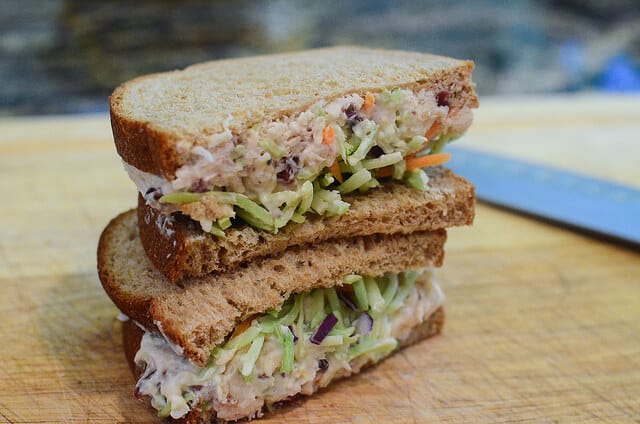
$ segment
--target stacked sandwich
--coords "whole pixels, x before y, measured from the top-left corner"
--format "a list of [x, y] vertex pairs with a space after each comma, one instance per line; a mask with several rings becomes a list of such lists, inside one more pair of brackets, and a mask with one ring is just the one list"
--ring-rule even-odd
[[442, 293], [435, 281], [433, 269], [442, 265], [447, 226], [469, 225], [473, 221], [474, 187], [440, 165], [450, 158], [443, 147], [468, 129], [477, 100], [470, 77], [473, 63], [425, 54], [355, 48], [333, 48], [287, 54], [209, 62], [178, 71], [141, 77], [121, 85], [111, 96], [111, 121], [117, 150], [140, 193], [137, 209], [120, 214], [103, 230], [98, 249], [98, 271], [105, 290], [126, 318], [123, 328], [125, 352], [137, 379], [135, 396], [149, 400], [160, 416], [192, 422], [254, 418], [275, 405], [300, 395], [309, 395], [337, 380], [354, 374], [405, 346], [439, 333], [444, 321]]

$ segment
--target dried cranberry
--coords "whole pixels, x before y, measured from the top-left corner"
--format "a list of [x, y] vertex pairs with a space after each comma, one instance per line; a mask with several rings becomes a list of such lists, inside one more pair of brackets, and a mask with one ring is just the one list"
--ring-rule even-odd
[[377, 158], [384, 154], [384, 151], [378, 146], [374, 146], [369, 150], [368, 154], [369, 152], [370, 157], [375, 158]]
[[449, 91], [443, 90], [436, 94], [437, 105], [441, 107], [444, 106], [450, 106], [449, 99], [450, 94]]
[[160, 188], [154, 187], [150, 187], [145, 193], [144, 197], [148, 202], [151, 198], [153, 200], [157, 200], [161, 198], [162, 196], [162, 191]]
[[202, 193], [208, 191], [208, 188], [205, 182], [202, 178], [200, 178], [194, 182], [191, 186], [189, 191], [195, 193]]
[[354, 104], [350, 104], [345, 110], [346, 117], [349, 119], [353, 119], [356, 117], [357, 113]]
[[277, 166], [278, 171], [276, 175], [278, 182], [288, 185], [292, 184], [300, 169], [298, 156], [294, 156], [287, 157], [285, 158], [281, 158]]
[[327, 360], [323, 358], [324, 359], [320, 359], [318, 363], [319, 370], [320, 372], [324, 372], [328, 369], [329, 365], [328, 361]]
[[351, 128], [358, 123], [364, 120], [363, 119], [363, 118], [358, 115], [354, 105], [350, 104], [345, 111], [344, 111], [347, 118], [346, 122], [349, 127], [350, 128]]

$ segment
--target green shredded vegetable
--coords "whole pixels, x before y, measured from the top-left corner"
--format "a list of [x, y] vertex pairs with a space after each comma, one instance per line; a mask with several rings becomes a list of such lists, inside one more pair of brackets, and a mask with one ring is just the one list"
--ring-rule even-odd
[[353, 191], [357, 189], [361, 186], [365, 184], [372, 179], [372, 175], [368, 170], [364, 168], [357, 172], [352, 175], [346, 180], [337, 188], [340, 193], [345, 194]]
[[343, 279], [344, 284], [351, 285], [356, 282], [362, 279], [362, 276], [355, 274], [352, 274], [345, 276]]
[[160, 203], [175, 204], [183, 204], [196, 202], [201, 200], [203, 194], [201, 193], [177, 192], [175, 192], [162, 196], [159, 200]]
[[225, 233], [221, 227], [217, 224], [216, 223], [212, 223], [211, 227], [209, 230], [210, 233], [213, 234], [218, 237], [225, 239], [226, 237]]
[[249, 349], [242, 359], [242, 367], [240, 371], [243, 377], [249, 377], [252, 375], [255, 364], [260, 353], [264, 342], [265, 336], [258, 336], [252, 341]]
[[393, 179], [399, 180], [403, 179], [405, 173], [406, 167], [406, 161], [403, 160], [398, 162], [393, 165], [393, 171], [392, 175]]
[[300, 195], [301, 199], [296, 212], [300, 215], [304, 214], [310, 209], [314, 194], [313, 185], [310, 181], [305, 181], [301, 187], [300, 191]]
[[359, 309], [365, 311], [369, 309], [369, 301], [367, 292], [365, 284], [363, 278], [361, 278], [354, 282], [352, 286], [354, 291], [356, 301], [356, 305], [357, 305]]
[[274, 220], [271, 214], [267, 210], [245, 196], [243, 195], [238, 195], [236, 199], [236, 205], [242, 210], [250, 214], [257, 220], [262, 223], [266, 226], [270, 226], [274, 225]]
[[398, 152], [394, 152], [394, 153], [382, 155], [380, 157], [373, 159], [362, 160], [362, 164], [364, 168], [370, 170], [384, 167], [392, 165], [398, 162], [402, 161], [402, 153]]
[[394, 88], [392, 91], [384, 90], [379, 95], [379, 102], [386, 104], [393, 103], [397, 108], [401, 105], [403, 97], [402, 91], [398, 88]]
[[264, 150], [270, 154], [273, 159], [277, 160], [285, 156], [286, 156], [286, 151], [279, 146], [273, 141], [269, 139], [260, 139], [259, 144]]
[[306, 218], [300, 214], [298, 213], [294, 213], [291, 219], [292, 222], [300, 224], [305, 222]]
[[231, 339], [224, 347], [226, 349], [240, 349], [252, 342], [260, 333], [262, 331], [260, 327], [256, 326], [252, 326], [238, 336]]
[[227, 217], [225, 218], [218, 219], [217, 223], [219, 227], [223, 230], [225, 230], [231, 227], [232, 223], [230, 218]]
[[286, 326], [283, 325], [279, 327], [279, 337], [283, 345], [283, 352], [280, 369], [280, 372], [284, 373], [288, 373], [292, 371], [294, 363], [294, 338], [293, 334], [290, 329]]
[[370, 309], [373, 314], [377, 316], [384, 310], [385, 303], [380, 291], [378, 282], [374, 279], [370, 277], [365, 277], [364, 280], [368, 300]]
[[406, 172], [405, 177], [407, 184], [419, 191], [428, 191], [429, 187], [428, 185], [429, 179], [427, 175], [423, 169], [415, 169], [410, 171]]
[[375, 352], [379, 352], [385, 354], [392, 351], [397, 347], [398, 343], [396, 339], [390, 337], [380, 340], [368, 340], [367, 342], [363, 342], [356, 345], [349, 351], [349, 360], [352, 360], [359, 356], [370, 353]]
[[377, 131], [377, 126], [373, 121], [365, 120], [354, 127], [353, 131], [359, 142], [357, 149], [352, 153], [348, 155], [348, 159], [347, 161], [349, 165], [354, 166], [365, 158], [370, 149], [375, 145], [375, 138]]
[[383, 295], [383, 300], [385, 305], [389, 305], [394, 297], [399, 287], [399, 283], [397, 274], [393, 273], [388, 273], [385, 277], [387, 284], [384, 290]]
[[170, 415], [171, 411], [171, 403], [167, 401], [165, 405], [158, 411], [157, 416], [160, 418], [166, 418]]

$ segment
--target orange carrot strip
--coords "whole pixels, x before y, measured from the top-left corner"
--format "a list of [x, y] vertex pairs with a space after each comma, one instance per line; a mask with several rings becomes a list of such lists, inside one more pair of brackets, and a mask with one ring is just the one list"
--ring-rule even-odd
[[365, 96], [365, 100], [363, 106], [363, 110], [368, 113], [372, 111], [375, 105], [375, 97], [369, 92], [367, 92]]
[[439, 153], [437, 154], [427, 155], [414, 158], [406, 160], [406, 169], [407, 171], [415, 169], [444, 164], [449, 161], [451, 157], [451, 153]]
[[382, 168], [377, 169], [376, 176], [380, 178], [382, 178], [389, 177], [393, 175], [393, 167], [391, 166], [387, 166]]
[[248, 329], [251, 325], [252, 322], [255, 317], [254, 314], [246, 319], [236, 326], [231, 337], [232, 338], [238, 336]]
[[443, 128], [441, 123], [438, 121], [433, 124], [425, 134], [425, 138], [427, 138], [427, 140], [431, 140], [442, 131]]
[[338, 182], [341, 183], [343, 182], [343, 178], [340, 169], [337, 159], [336, 159], [332, 165], [330, 167], [331, 172]]
[[335, 131], [333, 127], [334, 126], [328, 126], [323, 129], [322, 135], [323, 133], [323, 144], [328, 145], [333, 145], [335, 141]]

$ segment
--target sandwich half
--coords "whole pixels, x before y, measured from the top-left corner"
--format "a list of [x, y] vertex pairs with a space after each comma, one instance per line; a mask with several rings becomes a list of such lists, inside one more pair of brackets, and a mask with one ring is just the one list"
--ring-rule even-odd
[[253, 262], [233, 272], [186, 279], [177, 284], [168, 284], [147, 258], [139, 238], [136, 211], [129, 211], [115, 218], [104, 230], [98, 247], [98, 268], [100, 279], [107, 293], [129, 320], [124, 327], [125, 350], [137, 376], [136, 396], [149, 399], [159, 415], [188, 422], [207, 422], [212, 419], [227, 421], [260, 416], [267, 409], [300, 395], [309, 395], [337, 379], [347, 377], [381, 360], [400, 348], [440, 332], [444, 319], [442, 306], [443, 296], [434, 279], [433, 269], [441, 265], [444, 254], [445, 230], [386, 235], [379, 234], [338, 241], [327, 240], [310, 246], [289, 248], [277, 255]]
[[[125, 83], [113, 92], [110, 103], [111, 119], [116, 148], [148, 207], [166, 215], [178, 212], [199, 224], [204, 231], [224, 239], [231, 227], [247, 226], [273, 235], [290, 225], [302, 223], [314, 215], [325, 218], [327, 231], [337, 234], [344, 230], [329, 218], [346, 214], [360, 196], [366, 197], [383, 187], [388, 187], [389, 196], [399, 198], [404, 195], [401, 185], [423, 193], [429, 190], [429, 175], [423, 168], [445, 163], [450, 155], [441, 151], [447, 143], [463, 134], [472, 122], [472, 110], [478, 104], [471, 78], [474, 63], [426, 54], [359, 48], [328, 48], [295, 53], [216, 61], [195, 65], [180, 71], [144, 76]], [[383, 220], [383, 204], [372, 204], [371, 220]]]

